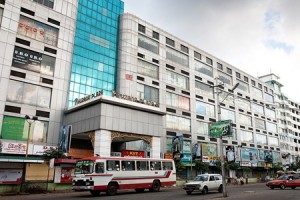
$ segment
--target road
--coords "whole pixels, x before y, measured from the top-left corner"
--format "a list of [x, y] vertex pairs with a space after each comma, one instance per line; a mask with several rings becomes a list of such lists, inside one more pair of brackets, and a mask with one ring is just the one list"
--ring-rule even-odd
[[[107, 200], [120, 200], [118, 199], [127, 200], [135, 199], [152, 200], [164, 200], [166, 199], [171, 200], [182, 199], [189, 200], [214, 199], [218, 200], [223, 198], [222, 194], [217, 192], [211, 192], [207, 195], [203, 195], [199, 193], [194, 193], [191, 195], [187, 195], [183, 189], [179, 188], [162, 188], [160, 192], [155, 193], [146, 191], [143, 193], [137, 193], [131, 190], [122, 191], [118, 191], [118, 194], [114, 196], [106, 196], [105, 193], [101, 193], [99, 197], [95, 197], [91, 196], [89, 192], [77, 192], [59, 193], [37, 194], [23, 195], [1, 196], [0, 199], [11, 200], [51, 200], [55, 199], [72, 200], [92, 200], [96, 199]], [[232, 185], [227, 187], [228, 191], [228, 196], [225, 200], [242, 200], [259, 200], [270, 199], [274, 200], [293, 199], [299, 199], [300, 193], [300, 188], [296, 188], [295, 190], [289, 189], [282, 190], [278, 189], [271, 190], [266, 187], [265, 184], [249, 184], [244, 186], [236, 185]]]

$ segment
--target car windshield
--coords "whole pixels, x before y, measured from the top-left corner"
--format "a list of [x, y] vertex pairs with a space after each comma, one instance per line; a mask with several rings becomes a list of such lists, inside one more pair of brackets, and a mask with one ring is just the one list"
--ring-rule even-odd
[[93, 172], [94, 162], [90, 160], [80, 160], [82, 161], [77, 161], [75, 169], [75, 172], [73, 173], [78, 174], [89, 174]]
[[197, 176], [195, 179], [195, 181], [208, 181], [208, 175], [200, 175], [202, 176]]
[[286, 180], [287, 178], [287, 176], [283, 175], [279, 177], [278, 180]]

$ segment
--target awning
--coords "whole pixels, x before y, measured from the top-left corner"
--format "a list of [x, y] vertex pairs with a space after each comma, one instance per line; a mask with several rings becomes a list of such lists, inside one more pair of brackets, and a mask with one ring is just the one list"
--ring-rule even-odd
[[0, 162], [12, 162], [16, 163], [14, 162], [21, 163], [44, 163], [44, 160], [42, 158], [36, 157], [26, 157], [28, 158], [21, 156], [0, 156]]

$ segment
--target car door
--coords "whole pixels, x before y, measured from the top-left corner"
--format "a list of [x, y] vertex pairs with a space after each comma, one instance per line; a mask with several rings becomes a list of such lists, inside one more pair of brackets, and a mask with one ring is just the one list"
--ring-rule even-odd
[[209, 190], [215, 190], [216, 188], [216, 181], [214, 176], [212, 174], [209, 178], [209, 182], [208, 180], [209, 184]]

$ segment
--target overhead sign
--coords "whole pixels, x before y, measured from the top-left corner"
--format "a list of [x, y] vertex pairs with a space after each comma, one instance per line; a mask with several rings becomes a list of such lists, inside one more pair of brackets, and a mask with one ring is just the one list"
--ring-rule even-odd
[[230, 136], [232, 135], [232, 121], [230, 120], [225, 120], [227, 121], [223, 121], [213, 122], [209, 123], [209, 136], [212, 137]]
[[122, 157], [136, 157], [145, 158], [145, 152], [143, 151], [127, 150], [123, 150], [121, 151]]

